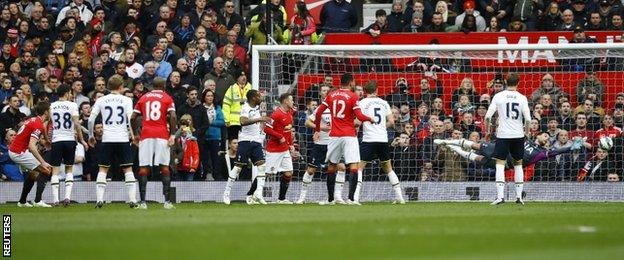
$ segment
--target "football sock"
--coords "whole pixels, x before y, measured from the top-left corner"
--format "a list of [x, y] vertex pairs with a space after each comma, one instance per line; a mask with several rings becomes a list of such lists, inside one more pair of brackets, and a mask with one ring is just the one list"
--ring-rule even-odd
[[336, 179], [336, 174], [327, 172], [327, 185], [328, 197], [328, 201], [330, 202], [334, 201], [334, 195]]
[[47, 180], [48, 177], [44, 174], [39, 174], [37, 181], [37, 185], [36, 192], [35, 202], [37, 202], [41, 201], [43, 192], [45, 188]]
[[504, 171], [505, 165], [503, 164], [496, 164], [496, 175], [495, 175], [497, 195], [497, 199], [503, 199], [504, 197], [504, 192], [505, 182]]
[[349, 191], [348, 198], [353, 201], [354, 201], [354, 197], [355, 191], [357, 187], [358, 175], [357, 169], [353, 170], [350, 170], [349, 178]]
[[522, 165], [515, 165], [514, 167], [515, 173], [514, 178], [516, 190], [516, 198], [522, 198], [523, 187], [524, 177], [523, 169]]
[[286, 193], [289, 187], [290, 181], [291, 183], [292, 176], [288, 176], [284, 174], [283, 174], [280, 181], [280, 187], [278, 200], [285, 200], [286, 198]]
[[129, 201], [129, 202], [134, 203], [136, 202], [136, 180], [133, 172], [126, 172], [125, 175], [125, 185], [128, 193]]
[[392, 172], [388, 173], [388, 176], [390, 183], [392, 186], [395, 193], [395, 196], [397, 200], [403, 200], [403, 197], [399, 179], [398, 178], [398, 177], [394, 171], [390, 171]]
[[258, 171], [257, 180], [257, 187], [254, 193], [255, 197], [259, 198], [263, 198], [263, 192], [265, 184], [266, 175], [265, 174], [265, 164], [264, 164], [257, 166]]
[[358, 170], [358, 181], [355, 192], [354, 197], [354, 201], [359, 202], [360, 198], [360, 196], [362, 185], [362, 174], [363, 174], [361, 170]]
[[[146, 200], [146, 188], [148, 180], [148, 179], [147, 175], [139, 175], [138, 179], [139, 185], [140, 202], [145, 202]], [[164, 191], [164, 187], [163, 185], [163, 189]]]
[[300, 200], [305, 200], [309, 186], [311, 185], [313, 178], [313, 174], [310, 174], [306, 172], [303, 177], [302, 183], [302, 187], [300, 195]]
[[254, 179], [247, 194], [249, 196], [253, 195], [257, 188], [257, 178], [254, 178]]
[[455, 146], [448, 146], [449, 150], [450, 149], [459, 155], [463, 158], [467, 159], [471, 161], [476, 161], [476, 159], [478, 155], [472, 152], [469, 152], [462, 150], [462, 148]]
[[23, 204], [27, 202], [27, 197], [33, 186], [34, 186], [35, 180], [33, 180], [31, 176], [27, 176], [24, 181], [23, 186], [23, 187], [19, 202]]
[[228, 181], [227, 181], [224, 193], [227, 194], [229, 194], [231, 190], [232, 186], [234, 182], [238, 177], [242, 169], [238, 166], [235, 166], [230, 172], [229, 174]]
[[51, 184], [53, 199], [53, 203], [58, 203], [59, 201], [59, 178], [58, 174], [53, 174], [51, 177]]
[[161, 170], [162, 178], [163, 190], [163, 194], [166, 202], [171, 202], [171, 193], [170, 195], [171, 187], [171, 176], [170, 171], [168, 165], [167, 167], [163, 167]]
[[106, 172], [98, 172], [96, 180], [96, 198], [97, 202], [103, 202], [104, 200], [104, 195], [106, 187]]
[[74, 178], [73, 173], [66, 173], [65, 186], [65, 199], [70, 200], [73, 186]]
[[337, 171], [335, 179], [335, 185], [334, 198], [337, 199], [342, 199], [342, 194], [343, 188], [345, 181], [345, 172], [343, 171]]

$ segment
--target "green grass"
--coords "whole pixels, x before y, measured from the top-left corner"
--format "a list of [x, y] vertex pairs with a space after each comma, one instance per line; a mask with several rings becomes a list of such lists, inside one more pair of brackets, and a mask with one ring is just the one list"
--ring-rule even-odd
[[18, 208], [13, 205], [0, 205], [0, 213], [13, 215], [12, 252], [15, 259], [152, 259], [266, 259], [544, 259], [621, 259], [624, 254], [624, 203], [531, 203], [523, 206], [509, 203], [496, 207], [483, 203], [410, 203], [406, 205], [368, 204], [360, 207], [348, 206], [319, 206], [315, 205], [295, 206], [273, 205], [261, 206], [206, 204], [180, 204], [175, 211], [165, 211], [160, 204], [151, 204], [148, 211], [132, 210], [121, 204], [106, 205], [103, 209], [95, 210], [92, 205], [73, 205], [69, 208], [35, 209]]

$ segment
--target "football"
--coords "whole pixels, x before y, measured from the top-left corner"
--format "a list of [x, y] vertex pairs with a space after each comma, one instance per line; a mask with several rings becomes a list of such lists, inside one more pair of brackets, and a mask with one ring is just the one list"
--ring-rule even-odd
[[610, 150], [613, 146], [613, 142], [612, 138], [608, 137], [605, 136], [605, 137], [600, 138], [598, 145], [599, 147], [600, 148], [606, 151]]

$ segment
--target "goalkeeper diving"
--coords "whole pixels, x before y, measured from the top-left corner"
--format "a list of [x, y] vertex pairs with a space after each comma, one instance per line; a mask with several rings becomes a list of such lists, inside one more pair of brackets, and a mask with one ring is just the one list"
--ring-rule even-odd
[[[494, 152], [495, 141], [483, 142], [476, 142], [465, 139], [435, 139], [433, 144], [440, 145], [446, 145], [448, 148], [462, 157], [488, 168], [495, 168], [495, 160], [492, 156]], [[571, 146], [558, 149], [550, 149], [546, 147], [549, 141], [549, 137], [548, 133], [541, 133], [535, 137], [535, 141], [527, 140], [524, 145], [523, 167], [527, 167], [545, 159], [556, 156], [560, 154], [567, 153], [581, 149], [585, 140], [579, 137], [575, 138]], [[510, 158], [508, 158], [506, 168], [513, 169]], [[471, 151], [467, 151], [463, 149], [471, 149]]]

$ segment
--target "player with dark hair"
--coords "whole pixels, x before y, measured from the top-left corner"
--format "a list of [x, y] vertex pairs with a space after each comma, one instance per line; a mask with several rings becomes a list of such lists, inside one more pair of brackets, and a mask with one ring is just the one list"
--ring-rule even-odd
[[354, 196], [358, 181], [358, 164], [360, 160], [359, 147], [354, 121], [356, 117], [362, 122], [373, 122], [371, 118], [363, 114], [358, 104], [359, 97], [352, 91], [355, 85], [355, 81], [352, 74], [346, 73], [341, 76], [341, 88], [330, 93], [318, 108], [315, 115], [315, 131], [313, 139], [318, 140], [320, 134], [321, 118], [325, 109], [329, 108], [331, 115], [331, 122], [330, 139], [326, 159], [329, 163], [327, 170], [327, 174], [335, 174], [340, 159], [344, 158], [346, 164], [349, 165], [350, 174], [349, 187], [349, 197], [348, 204], [359, 205], [359, 203], [355, 202]]
[[52, 142], [50, 156], [50, 161], [52, 168], [51, 184], [53, 197], [53, 202], [56, 206], [59, 202], [59, 175], [61, 162], [65, 165], [65, 171], [66, 175], [65, 182], [65, 198], [61, 203], [66, 206], [69, 205], [73, 184], [73, 167], [75, 158], [75, 154], [78, 140], [88, 150], [88, 146], [84, 139], [79, 120], [79, 115], [78, 104], [72, 101], [74, 99], [71, 87], [67, 85], [61, 85], [57, 90], [59, 97], [59, 101], [53, 102], [50, 106], [50, 112], [52, 127]]
[[[163, 207], [166, 209], [175, 209], [170, 198], [170, 192], [171, 176], [169, 167], [170, 159], [170, 147], [174, 145], [175, 134], [177, 126], [177, 121], [174, 101], [171, 96], [164, 91], [166, 83], [165, 79], [158, 77], [153, 80], [153, 90], [141, 96], [134, 108], [134, 112], [131, 117], [132, 125], [137, 126], [136, 120], [140, 114], [142, 117], [142, 127], [139, 140], [139, 135], [134, 128], [135, 143], [138, 142], [139, 152], [139, 184], [140, 202], [137, 209], [147, 209], [146, 198], [147, 179], [152, 167], [158, 166], [162, 175], [163, 191], [165, 202]], [[169, 118], [167, 121], [167, 114]]]
[[228, 205], [230, 204], [230, 194], [232, 186], [243, 168], [248, 165], [249, 159], [257, 167], [258, 173], [252, 184], [255, 188], [255, 192], [250, 199], [255, 203], [263, 204], [267, 204], [263, 197], [263, 188], [265, 184], [266, 173], [265, 158], [262, 146], [263, 141], [261, 125], [263, 123], [270, 122], [271, 118], [265, 116], [261, 116], [260, 107], [262, 100], [261, 94], [256, 90], [251, 89], [246, 93], [247, 101], [242, 107], [240, 116], [241, 130], [238, 136], [239, 143], [237, 153], [237, 161], [235, 166], [229, 173], [229, 177], [223, 195], [223, 202]]
[[[46, 162], [38, 149], [37, 145], [41, 138], [43, 138], [43, 143], [47, 142], [47, 136], [45, 133], [44, 121], [48, 121], [50, 116], [50, 105], [46, 102], [38, 102], [34, 109], [35, 116], [25, 121], [19, 129], [14, 140], [9, 147], [9, 155], [10, 159], [22, 168], [28, 171], [25, 178], [21, 195], [18, 203], [18, 207], [51, 207], [51, 205], [47, 204], [41, 200], [47, 178], [48, 177], [43, 175], [50, 175], [52, 166]], [[35, 203], [31, 204], [26, 201], [28, 195], [34, 185], [36, 180], [37, 186]]]

